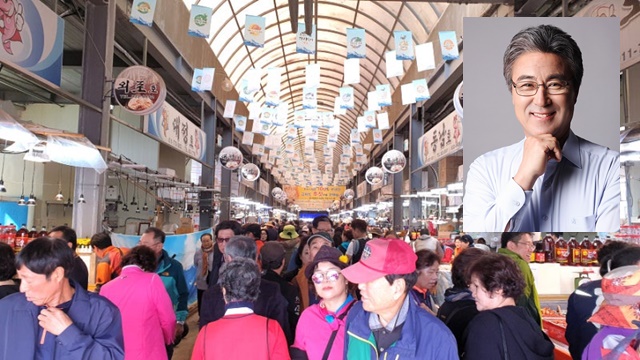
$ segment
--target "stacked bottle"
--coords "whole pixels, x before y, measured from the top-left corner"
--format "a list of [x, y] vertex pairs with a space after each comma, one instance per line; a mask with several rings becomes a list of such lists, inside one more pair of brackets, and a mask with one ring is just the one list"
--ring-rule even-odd
[[24, 245], [28, 243], [29, 236], [29, 232], [26, 226], [26, 224], [22, 224], [22, 226], [15, 234], [15, 244], [14, 251], [17, 253], [21, 251]]
[[570, 251], [567, 242], [562, 238], [564, 237], [559, 237], [558, 241], [555, 243], [556, 257], [556, 262], [557, 262], [561, 265], [569, 265]]
[[43, 225], [40, 231], [37, 236], [38, 237], [44, 237], [48, 236], [48, 232], [45, 226]]

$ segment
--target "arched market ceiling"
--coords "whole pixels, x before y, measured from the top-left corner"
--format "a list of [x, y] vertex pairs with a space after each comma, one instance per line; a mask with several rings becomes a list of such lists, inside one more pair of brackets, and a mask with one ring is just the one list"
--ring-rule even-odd
[[[400, 85], [401, 77], [386, 78], [385, 52], [395, 49], [393, 31], [411, 30], [414, 44], [424, 44], [448, 4], [423, 1], [375, 1], [351, 0], [315, 1], [313, 22], [316, 26], [317, 42], [316, 55], [296, 54], [296, 36], [292, 31], [288, 0], [182, 0], [189, 10], [193, 4], [213, 8], [209, 44], [236, 89], [250, 68], [266, 69], [276, 67], [282, 67], [281, 100], [289, 104], [288, 124], [293, 123], [294, 110], [302, 110], [302, 92], [305, 85], [305, 67], [310, 64], [319, 64], [321, 69], [320, 82], [317, 93], [318, 111], [333, 112], [334, 100], [343, 84], [343, 65], [346, 58], [346, 28], [362, 28], [366, 30], [367, 55], [365, 59], [360, 59], [361, 82], [353, 85], [355, 98], [355, 108], [343, 116], [336, 116], [340, 121], [340, 133], [337, 145], [333, 150], [333, 184], [345, 183], [337, 179], [342, 145], [350, 144], [349, 135], [352, 128], [357, 128], [357, 117], [367, 110], [367, 92], [374, 91], [377, 84], [390, 84], [393, 93]], [[265, 44], [263, 48], [245, 46], [243, 42], [244, 27], [246, 14], [266, 17]], [[321, 128], [314, 146], [318, 168], [324, 173], [323, 145], [327, 143], [328, 129]], [[294, 143], [303, 160], [305, 139], [300, 128]], [[298, 22], [304, 23], [303, 1], [299, 1]], [[260, 104], [264, 103], [264, 90], [260, 90], [254, 100]], [[360, 135], [363, 143], [372, 142], [366, 132]], [[405, 73], [411, 65], [411, 61], [403, 61]], [[266, 71], [263, 72], [262, 86], [266, 85]], [[281, 182], [286, 182], [276, 173]], [[310, 170], [307, 164], [305, 170]]]

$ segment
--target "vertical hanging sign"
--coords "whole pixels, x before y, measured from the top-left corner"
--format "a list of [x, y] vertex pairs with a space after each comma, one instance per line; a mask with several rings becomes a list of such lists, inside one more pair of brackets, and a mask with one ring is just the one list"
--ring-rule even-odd
[[346, 30], [347, 40], [347, 59], [358, 58], [366, 58], [366, 46], [365, 29], [351, 28]]
[[411, 31], [394, 31], [394, 35], [396, 54], [396, 60], [413, 60], [415, 59], [413, 43], [412, 35]]
[[210, 34], [211, 22], [211, 18], [213, 11], [213, 9], [203, 6], [196, 5], [192, 5], [190, 15], [188, 34], [191, 36], [206, 38], [208, 38]]
[[264, 47], [265, 39], [265, 25], [266, 21], [265, 17], [246, 15], [244, 37], [244, 44], [248, 46], [260, 47], [260, 48]]
[[130, 22], [136, 24], [151, 27], [153, 23], [153, 19], [156, 6], [156, 0], [134, 0], [131, 9]]
[[298, 23], [298, 31], [296, 37], [296, 52], [306, 54], [315, 54], [316, 50], [316, 27], [314, 24], [313, 26], [311, 35], [307, 35], [305, 32], [305, 23]]
[[444, 61], [454, 60], [459, 58], [459, 54], [455, 31], [440, 31], [439, 34], [440, 46], [441, 44], [442, 57]]

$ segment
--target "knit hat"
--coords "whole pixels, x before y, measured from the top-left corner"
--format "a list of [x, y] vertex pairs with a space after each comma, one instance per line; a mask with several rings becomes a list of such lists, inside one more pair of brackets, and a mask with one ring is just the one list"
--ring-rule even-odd
[[394, 274], [406, 274], [413, 273], [416, 269], [415, 265], [417, 258], [410, 245], [402, 240], [396, 239], [372, 239], [366, 243], [360, 261], [344, 269], [342, 273], [350, 282], [358, 284], [372, 281], [384, 276]]
[[604, 296], [604, 300], [598, 310], [588, 321], [598, 324], [629, 329], [637, 329], [638, 327], [631, 322], [635, 320], [640, 320], [640, 313], [638, 310], [640, 306], [640, 267], [636, 265], [630, 265], [617, 268], [608, 273], [602, 278], [601, 287]]
[[346, 263], [341, 261], [340, 258], [342, 256], [342, 252], [336, 248], [327, 245], [323, 245], [318, 251], [312, 262], [305, 268], [305, 275], [309, 280], [313, 274], [316, 267], [320, 262], [329, 262], [335, 265], [341, 269], [348, 267]]
[[286, 252], [283, 246], [279, 243], [275, 241], [271, 241], [266, 243], [261, 247], [260, 252], [261, 260], [263, 264], [280, 264], [284, 258]]
[[286, 240], [291, 240], [295, 239], [299, 237], [299, 235], [296, 231], [296, 229], [294, 225], [285, 225], [282, 232], [279, 233], [279, 237]]

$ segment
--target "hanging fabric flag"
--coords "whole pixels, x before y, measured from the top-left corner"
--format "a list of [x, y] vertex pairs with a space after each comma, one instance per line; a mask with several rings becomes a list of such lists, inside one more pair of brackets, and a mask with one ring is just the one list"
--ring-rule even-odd
[[321, 69], [319, 64], [310, 64], [305, 66], [305, 86], [310, 87], [318, 87], [320, 84], [320, 73]]
[[241, 90], [239, 94], [239, 101], [244, 102], [250, 103], [253, 102], [255, 91], [251, 91], [249, 88], [248, 81], [247, 79], [242, 79], [241, 84]]
[[376, 86], [376, 90], [378, 98], [378, 104], [380, 107], [391, 106], [392, 102], [390, 86], [389, 84], [382, 84]]
[[191, 84], [191, 90], [195, 92], [200, 92], [201, 85], [202, 81], [202, 75], [203, 69], [195, 68], [194, 71]]
[[357, 143], [361, 143], [360, 136], [358, 129], [351, 129], [350, 138], [351, 143], [353, 144]]
[[308, 137], [308, 140], [314, 142], [318, 140], [318, 132], [319, 134], [318, 128], [311, 127], [311, 132]]
[[386, 130], [390, 128], [389, 125], [389, 119], [387, 111], [382, 113], [378, 113], [377, 115], [378, 129], [382, 130]]
[[208, 38], [210, 34], [211, 22], [211, 18], [213, 11], [213, 9], [204, 6], [196, 5], [192, 5], [191, 7], [189, 25], [188, 31], [188, 35], [198, 37], [204, 38]]
[[266, 94], [266, 99], [265, 103], [269, 106], [278, 106], [280, 103], [280, 96], [281, 80], [282, 68], [271, 68], [267, 69], [267, 83], [265, 88]]
[[415, 60], [412, 32], [411, 31], [394, 31], [394, 35], [396, 54], [396, 60]]
[[354, 153], [355, 151], [356, 156], [361, 155], [363, 155], [363, 149], [362, 144], [354, 144], [353, 147]]
[[260, 47], [260, 48], [264, 47], [265, 39], [265, 25], [266, 21], [265, 17], [246, 15], [245, 20], [244, 40], [244, 44], [248, 46]]
[[277, 126], [281, 126], [285, 124], [288, 118], [288, 104], [286, 103], [280, 103], [277, 107], [277, 114], [275, 120], [273, 120], [273, 124]]
[[386, 73], [387, 78], [398, 76], [402, 76], [404, 74], [404, 70], [403, 65], [401, 60], [396, 60], [396, 51], [389, 51], [385, 53]]
[[313, 128], [317, 129], [321, 127], [322, 123], [322, 122], [316, 109], [310, 109], [306, 110], [306, 115], [307, 123]]
[[428, 87], [427, 80], [425, 79], [418, 79], [411, 82], [414, 86], [415, 100], [416, 102], [430, 99], [430, 95]]
[[377, 91], [371, 91], [373, 92], [368, 92], [367, 101], [368, 99], [368, 110], [371, 111], [378, 111], [381, 109], [380, 108]]
[[338, 116], [342, 115], [346, 115], [346, 109], [343, 109], [341, 106], [341, 97], [339, 96], [335, 98], [334, 103], [334, 115]]
[[[373, 144], [371, 143], [366, 143], [365, 145], [364, 143], [364, 147], [363, 145], [365, 151], [370, 151], [372, 147]], [[375, 132], [374, 134], [374, 140], [375, 138]], [[380, 139], [381, 140], [382, 140], [381, 136]], [[377, 130], [379, 129], [374, 129]], [[380, 132], [381, 134], [381, 131]]]
[[340, 99], [340, 107], [343, 109], [353, 109], [354, 107], [354, 89], [350, 87], [342, 87], [339, 89]]
[[249, 113], [248, 119], [253, 120], [258, 120], [260, 116], [261, 110], [260, 104], [256, 103], [257, 102], [253, 102], [248, 105]]
[[288, 125], [287, 128], [287, 138], [292, 140], [296, 138], [298, 133], [296, 127], [292, 125]]
[[200, 84], [200, 91], [211, 91], [213, 85], [215, 70], [215, 68], [203, 68], [202, 71], [202, 78]]
[[287, 141], [285, 144], [285, 153], [290, 154], [294, 153], [294, 145], [292, 141]]
[[364, 114], [365, 124], [366, 128], [370, 129], [371, 128], [375, 128], [376, 126], [376, 116], [375, 111], [365, 111]]
[[364, 132], [366, 132], [368, 129], [366, 125], [366, 121], [364, 116], [358, 116], [357, 119], [357, 130], [359, 133]]
[[344, 85], [355, 84], [360, 84], [360, 59], [355, 58], [353, 59], [344, 59], [344, 69], [343, 73], [344, 75]]
[[234, 100], [227, 100], [225, 104], [225, 107], [223, 115], [224, 118], [233, 118], [235, 111], [236, 101]]
[[330, 157], [332, 152], [330, 147], [328, 145], [324, 145], [323, 148], [323, 156], [326, 157]]
[[347, 45], [347, 59], [358, 58], [366, 58], [366, 46], [365, 29], [353, 28], [346, 29]]
[[307, 86], [303, 87], [303, 109], [316, 109], [317, 107], [317, 88], [315, 87], [310, 87]]
[[244, 77], [247, 81], [247, 87], [248, 91], [254, 93], [260, 90], [261, 84], [262, 72], [262, 68], [250, 68]]
[[416, 101], [415, 89], [413, 83], [409, 84], [405, 84], [401, 85], [402, 103], [403, 105], [407, 105], [415, 103]]
[[417, 45], [415, 49], [416, 53], [417, 70], [420, 71], [435, 69], [435, 60], [433, 46], [433, 42], [428, 42], [428, 43]]
[[340, 123], [339, 119], [335, 119], [334, 117], [333, 123], [334, 121], [334, 126], [329, 129], [329, 133], [334, 133], [339, 134], [340, 132]]
[[271, 127], [270, 124], [265, 124], [258, 122], [256, 122], [260, 125], [260, 129], [259, 133], [264, 136], [266, 136], [270, 134]]
[[242, 138], [242, 144], [245, 145], [249, 146], [253, 144], [254, 137], [254, 133], [250, 132], [244, 132]]
[[130, 21], [132, 23], [145, 26], [152, 27], [154, 14], [156, 7], [156, 0], [134, 0], [131, 8]]
[[247, 123], [247, 119], [245, 116], [239, 115], [235, 115], [234, 114], [233, 119], [235, 126], [236, 131], [243, 132], [245, 131]]
[[260, 122], [265, 125], [271, 125], [273, 120], [276, 116], [276, 109], [271, 107], [263, 106], [260, 117]]
[[313, 25], [312, 30], [312, 34], [308, 36], [305, 32], [305, 23], [298, 23], [298, 31], [296, 37], [296, 52], [306, 54], [315, 54], [316, 50], [316, 27], [317, 26]]
[[319, 117], [323, 128], [331, 129], [334, 125], [333, 118], [333, 114], [330, 112], [319, 112]]
[[264, 149], [263, 145], [259, 144], [253, 144], [252, 149], [252, 154], [261, 156], [264, 155]]
[[[372, 130], [373, 140], [374, 144], [381, 144], [382, 142], [382, 130], [378, 129], [374, 129]], [[371, 144], [366, 144], [369, 145]]]
[[306, 116], [306, 112], [303, 110], [298, 110], [294, 112], [294, 120], [293, 125], [297, 128], [302, 128], [305, 126]]
[[448, 61], [458, 59], [459, 57], [458, 45], [455, 31], [440, 31], [439, 36], [443, 60]]

